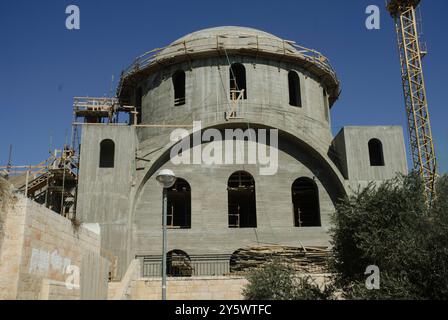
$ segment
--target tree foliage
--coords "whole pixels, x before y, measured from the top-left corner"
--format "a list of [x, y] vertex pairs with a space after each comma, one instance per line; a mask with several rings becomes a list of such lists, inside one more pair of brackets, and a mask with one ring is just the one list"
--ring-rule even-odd
[[321, 288], [308, 276], [299, 276], [290, 268], [286, 265], [279, 262], [270, 262], [262, 268], [256, 270], [249, 274], [248, 279], [249, 283], [244, 290], [243, 294], [247, 300], [326, 300], [332, 297], [333, 291], [331, 286], [327, 286]]
[[[378, 185], [373, 183], [357, 191], [339, 203], [333, 219], [332, 239], [333, 253], [329, 267], [334, 276], [331, 285], [321, 288], [314, 283], [310, 277], [299, 277], [289, 268], [282, 264], [272, 263], [261, 269], [254, 272], [248, 277], [249, 283], [244, 292], [246, 299], [274, 300], [331, 299], [336, 296], [351, 299], [448, 299], [448, 176], [438, 177], [436, 191], [437, 196], [429, 207], [423, 194], [424, 187], [417, 173], [406, 176], [401, 176]], [[380, 290], [367, 290], [365, 270], [371, 265], [377, 265], [380, 270]]]
[[[371, 184], [366, 188], [355, 193], [337, 206], [337, 211], [334, 217], [334, 227], [332, 231], [333, 257], [331, 266], [336, 276], [335, 284], [342, 289], [346, 297], [356, 299], [448, 299], [448, 176], [439, 178], [437, 184], [437, 197], [430, 208], [426, 204], [423, 194], [423, 185], [416, 173], [408, 176], [400, 176], [377, 186]], [[364, 273], [368, 265], [377, 265], [380, 269], [380, 290], [366, 290]]]

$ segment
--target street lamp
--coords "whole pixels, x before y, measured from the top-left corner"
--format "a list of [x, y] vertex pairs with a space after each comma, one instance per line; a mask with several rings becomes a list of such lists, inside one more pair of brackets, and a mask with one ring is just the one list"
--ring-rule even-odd
[[157, 174], [156, 179], [163, 188], [163, 240], [162, 253], [162, 300], [166, 300], [166, 292], [167, 270], [167, 189], [173, 186], [176, 180], [176, 176], [172, 171], [167, 169], [163, 169]]

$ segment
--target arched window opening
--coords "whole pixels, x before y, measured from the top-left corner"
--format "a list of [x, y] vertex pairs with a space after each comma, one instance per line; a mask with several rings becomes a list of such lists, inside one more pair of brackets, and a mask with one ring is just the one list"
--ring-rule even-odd
[[179, 70], [174, 73], [174, 74], [172, 78], [174, 90], [174, 105], [177, 106], [185, 105], [186, 101], [185, 93], [186, 91], [185, 87], [186, 83], [185, 82], [186, 76], [184, 71], [183, 70]]
[[191, 265], [191, 260], [187, 253], [181, 250], [173, 250], [167, 253], [167, 275], [170, 277], [192, 277], [193, 269]]
[[108, 139], [104, 139], [100, 144], [100, 156], [99, 167], [102, 168], [113, 168], [114, 166], [115, 148], [115, 144], [112, 140]]
[[143, 98], [142, 92], [142, 88], [140, 87], [138, 88], [137, 89], [135, 95], [135, 106], [137, 114], [137, 124], [140, 124], [141, 122], [142, 116], [141, 111], [142, 113], [142, 96]]
[[290, 71], [288, 74], [289, 92], [289, 103], [291, 106], [302, 107], [301, 96], [300, 79], [298, 74], [294, 71]]
[[240, 63], [233, 63], [230, 68], [230, 94], [231, 100], [247, 99], [246, 75], [246, 71], [244, 66]]
[[377, 139], [371, 139], [368, 144], [369, 151], [370, 165], [373, 166], [384, 166], [385, 164], [383, 151], [383, 147], [381, 141]]
[[293, 183], [292, 188], [292, 198], [294, 214], [294, 227], [317, 227], [321, 226], [319, 201], [318, 188], [316, 184], [312, 179], [306, 178], [299, 178]]
[[175, 183], [172, 187], [167, 189], [167, 227], [172, 228], [186, 229], [191, 228], [191, 190], [190, 186], [187, 181], [181, 178], [177, 178]]
[[323, 94], [324, 110], [325, 118], [328, 123], [329, 120], [329, 103], [327, 91], [324, 88], [323, 90]]
[[252, 176], [248, 173], [244, 171], [238, 171], [231, 175], [228, 181], [228, 214], [229, 228], [257, 228], [256, 205], [255, 182]]

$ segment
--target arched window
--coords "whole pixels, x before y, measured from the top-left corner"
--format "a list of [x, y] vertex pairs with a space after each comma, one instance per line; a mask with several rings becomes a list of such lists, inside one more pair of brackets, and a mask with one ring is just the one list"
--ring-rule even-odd
[[324, 88], [323, 91], [323, 100], [324, 112], [325, 118], [328, 123], [329, 120], [329, 104], [327, 91]]
[[371, 139], [368, 144], [369, 151], [370, 165], [373, 166], [384, 166], [385, 164], [383, 151], [383, 147], [381, 141], [377, 139]]
[[185, 86], [185, 82], [186, 76], [184, 71], [183, 70], [179, 70], [174, 73], [174, 74], [172, 78], [174, 90], [174, 105], [177, 106], [184, 105], [186, 102], [185, 91], [186, 93]]
[[100, 156], [99, 167], [102, 168], [113, 168], [114, 166], [115, 150], [115, 144], [112, 140], [108, 139], [106, 139], [100, 142]]
[[137, 89], [135, 95], [135, 106], [137, 114], [137, 124], [139, 124], [141, 123], [142, 115], [141, 116], [142, 108], [142, 88], [140, 87], [138, 88]]
[[237, 100], [241, 95], [241, 99], [247, 99], [246, 75], [246, 71], [244, 66], [240, 63], [233, 63], [230, 68], [230, 94], [231, 100]]
[[229, 228], [257, 228], [256, 205], [255, 182], [252, 176], [248, 173], [244, 171], [238, 171], [231, 175], [228, 181], [228, 214]]
[[294, 216], [294, 227], [317, 227], [321, 226], [320, 215], [319, 197], [318, 192], [318, 188], [316, 184], [312, 179], [306, 178], [299, 178], [293, 183], [292, 188], [292, 197]]
[[170, 277], [191, 277], [193, 272], [191, 264], [191, 260], [187, 253], [181, 250], [172, 250], [167, 253], [167, 275]]
[[291, 106], [302, 107], [301, 95], [300, 80], [298, 75], [296, 71], [291, 71], [288, 73], [289, 93], [289, 103]]
[[171, 228], [182, 228], [186, 229], [191, 228], [191, 190], [190, 186], [187, 181], [181, 178], [177, 178], [175, 183], [172, 187], [167, 189], [167, 226]]

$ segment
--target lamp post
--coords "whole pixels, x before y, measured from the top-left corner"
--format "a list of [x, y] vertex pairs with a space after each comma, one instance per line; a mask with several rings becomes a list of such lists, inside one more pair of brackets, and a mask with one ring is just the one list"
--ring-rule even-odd
[[162, 219], [163, 223], [163, 234], [162, 238], [163, 242], [162, 249], [162, 300], [166, 300], [166, 292], [167, 270], [167, 189], [173, 186], [176, 180], [176, 176], [172, 171], [167, 169], [163, 169], [157, 174], [156, 179], [163, 188], [163, 215]]

